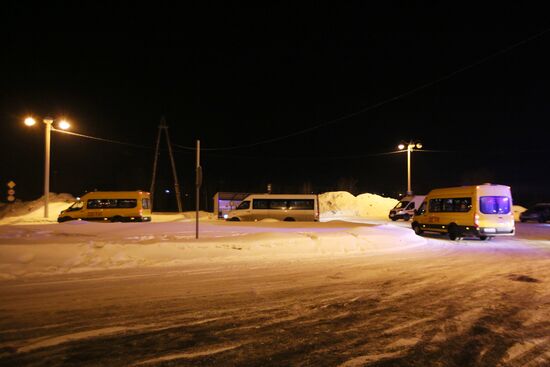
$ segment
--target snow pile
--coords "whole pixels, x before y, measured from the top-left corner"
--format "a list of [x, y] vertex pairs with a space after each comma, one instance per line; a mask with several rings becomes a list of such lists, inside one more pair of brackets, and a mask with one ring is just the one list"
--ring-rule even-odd
[[14, 203], [3, 206], [0, 210], [0, 224], [4, 225], [25, 224], [56, 223], [59, 212], [69, 207], [75, 200], [75, 199], [72, 195], [65, 193], [60, 194], [50, 193], [49, 197], [48, 214], [48, 218], [44, 218], [44, 196], [36, 200], [28, 202], [24, 202], [18, 201]]
[[344, 191], [337, 192], [329, 192], [319, 195], [319, 203], [321, 216], [324, 218], [331, 217], [353, 217], [376, 218], [387, 218], [389, 212], [399, 201], [392, 198], [386, 198], [378, 195], [367, 193], [356, 196]]
[[526, 208], [518, 205], [513, 205], [513, 213], [515, 222], [520, 220], [519, 217], [521, 213], [527, 210]]

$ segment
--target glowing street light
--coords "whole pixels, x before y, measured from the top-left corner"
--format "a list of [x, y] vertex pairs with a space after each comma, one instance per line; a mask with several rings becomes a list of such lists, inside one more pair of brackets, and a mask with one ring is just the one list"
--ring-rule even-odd
[[411, 195], [413, 194], [411, 186], [411, 152], [414, 150], [418, 150], [422, 148], [424, 146], [419, 142], [415, 142], [411, 141], [407, 143], [401, 143], [398, 145], [398, 149], [401, 150], [407, 149], [407, 174], [408, 178], [407, 185], [407, 195]]
[[[52, 126], [54, 119], [50, 117], [46, 117], [42, 120], [45, 125], [45, 145], [44, 184], [44, 217], [48, 219], [49, 193], [50, 169], [50, 152], [51, 130], [56, 130]], [[65, 130], [69, 128], [70, 124], [65, 120], [60, 120], [58, 126], [61, 129]], [[36, 120], [32, 117], [27, 117], [24, 121], [25, 125], [32, 126], [36, 124]]]
[[32, 126], [36, 124], [36, 120], [32, 117], [27, 117], [24, 121], [25, 125], [30, 126]]
[[66, 130], [70, 128], [70, 124], [65, 120], [61, 120], [58, 125], [59, 128], [63, 130]]

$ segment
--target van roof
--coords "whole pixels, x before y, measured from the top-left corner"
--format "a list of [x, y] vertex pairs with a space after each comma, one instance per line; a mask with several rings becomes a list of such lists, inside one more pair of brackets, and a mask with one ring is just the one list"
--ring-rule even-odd
[[252, 194], [248, 196], [243, 200], [252, 199], [316, 199], [317, 195], [315, 194]]
[[103, 196], [107, 197], [111, 196], [130, 196], [143, 195], [147, 196], [151, 194], [150, 193], [146, 191], [138, 190], [134, 191], [94, 191], [88, 192], [81, 196], [81, 198], [92, 196]]
[[449, 192], [458, 193], [471, 193], [481, 188], [485, 188], [489, 187], [510, 189], [510, 187], [505, 185], [494, 184], [488, 183], [478, 185], [460, 186], [434, 189], [429, 192], [429, 195], [436, 195], [440, 193], [451, 193]]

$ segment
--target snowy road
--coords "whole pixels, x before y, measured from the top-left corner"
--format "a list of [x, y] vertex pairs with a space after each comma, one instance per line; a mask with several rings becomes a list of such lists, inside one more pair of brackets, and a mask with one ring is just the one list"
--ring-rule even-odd
[[[336, 252], [328, 256], [293, 256], [267, 260], [263, 257], [250, 257], [245, 261], [221, 261], [193, 263], [169, 267], [143, 267], [16, 278], [0, 282], [0, 365], [95, 366], [284, 366], [550, 366], [550, 225], [518, 224], [518, 236], [485, 242], [469, 240], [451, 243], [438, 236], [425, 237], [415, 246], [389, 245], [404, 239], [400, 230], [323, 223], [317, 228], [308, 228], [308, 241], [366, 241], [373, 236], [389, 246], [356, 245], [357, 251]], [[17, 241], [6, 228], [3, 242], [10, 246]], [[235, 227], [213, 232], [211, 236], [230, 235]], [[265, 222], [259, 232], [278, 226]], [[70, 246], [71, 236], [63, 235], [65, 245]], [[264, 239], [255, 237], [254, 244], [261, 244]], [[318, 247], [316, 255], [329, 247]], [[28, 237], [22, 236], [18, 240], [24, 244]], [[284, 230], [294, 232], [291, 224]]]

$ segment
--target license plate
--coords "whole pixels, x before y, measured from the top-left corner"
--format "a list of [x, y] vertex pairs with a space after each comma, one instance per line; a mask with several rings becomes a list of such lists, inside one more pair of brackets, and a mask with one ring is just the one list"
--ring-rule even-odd
[[486, 233], [496, 233], [496, 229], [494, 228], [485, 228], [484, 231]]

